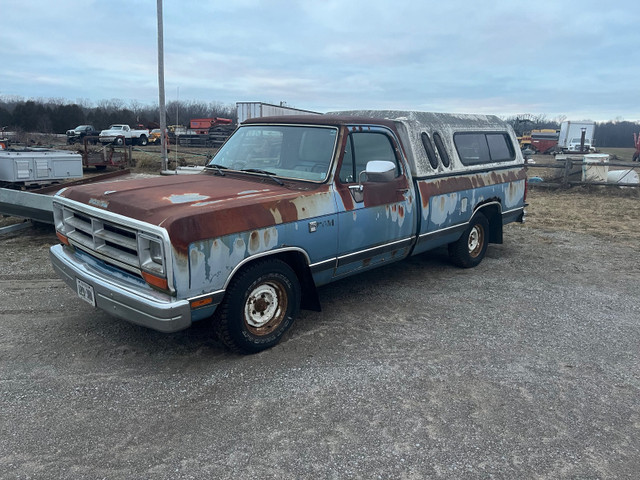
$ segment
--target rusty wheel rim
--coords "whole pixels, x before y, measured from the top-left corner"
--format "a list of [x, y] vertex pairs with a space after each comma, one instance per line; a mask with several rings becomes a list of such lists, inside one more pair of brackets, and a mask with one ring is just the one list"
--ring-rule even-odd
[[262, 336], [271, 333], [277, 326], [281, 324], [286, 314], [288, 302], [286, 293], [284, 287], [278, 282], [271, 281], [259, 284], [249, 293], [245, 303], [244, 313], [245, 323], [249, 332], [255, 335]]
[[468, 247], [469, 255], [474, 258], [478, 256], [482, 250], [484, 242], [484, 237], [485, 233], [483, 227], [479, 224], [474, 225], [469, 234], [468, 241]]

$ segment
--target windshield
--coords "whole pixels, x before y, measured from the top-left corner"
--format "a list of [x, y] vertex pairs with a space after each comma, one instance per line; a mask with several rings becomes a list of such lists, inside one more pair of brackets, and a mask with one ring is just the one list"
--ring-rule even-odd
[[236, 170], [259, 170], [282, 177], [320, 182], [325, 180], [328, 174], [337, 138], [337, 128], [331, 127], [269, 125], [250, 125], [241, 127], [222, 147], [209, 164]]

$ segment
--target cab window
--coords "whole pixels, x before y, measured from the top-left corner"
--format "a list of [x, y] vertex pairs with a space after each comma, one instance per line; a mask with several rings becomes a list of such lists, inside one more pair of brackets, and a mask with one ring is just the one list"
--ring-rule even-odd
[[[358, 183], [361, 172], [365, 171], [366, 165], [369, 161], [382, 160], [393, 162], [396, 166], [396, 176], [399, 176], [401, 172], [400, 166], [396, 157], [393, 145], [389, 137], [383, 133], [375, 132], [354, 132], [349, 134], [339, 175], [341, 183]], [[363, 181], [367, 180], [363, 177]]]

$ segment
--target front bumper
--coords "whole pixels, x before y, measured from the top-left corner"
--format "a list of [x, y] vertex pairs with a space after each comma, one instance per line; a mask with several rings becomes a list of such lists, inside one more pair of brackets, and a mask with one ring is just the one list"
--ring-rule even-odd
[[61, 245], [55, 245], [50, 248], [50, 257], [55, 271], [72, 289], [76, 290], [76, 279], [80, 279], [94, 288], [96, 307], [110, 314], [130, 322], [163, 332], [175, 332], [189, 327], [192, 322], [190, 304], [188, 300], [180, 300], [149, 288], [138, 287], [115, 276], [106, 276], [100, 270], [78, 256], [68, 247]]

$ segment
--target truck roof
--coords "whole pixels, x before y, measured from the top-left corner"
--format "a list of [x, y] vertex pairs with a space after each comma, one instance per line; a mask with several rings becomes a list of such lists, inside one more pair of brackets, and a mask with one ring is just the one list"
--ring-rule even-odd
[[[422, 176], [433, 175], [434, 171], [430, 164], [422, 142], [422, 133], [427, 133], [432, 139], [435, 132], [439, 133], [451, 157], [457, 158], [457, 152], [452, 138], [455, 132], [504, 132], [510, 136], [514, 145], [518, 144], [515, 134], [510, 125], [495, 115], [468, 114], [391, 110], [355, 110], [331, 112], [321, 115], [303, 115], [259, 117], [246, 120], [243, 124], [264, 123], [287, 123], [321, 125], [327, 125], [372, 124], [386, 126], [396, 133], [400, 138], [414, 176]], [[519, 149], [516, 149], [516, 157], [513, 163], [523, 163]], [[466, 170], [470, 167], [463, 167], [460, 162], [455, 162], [459, 169]]]

